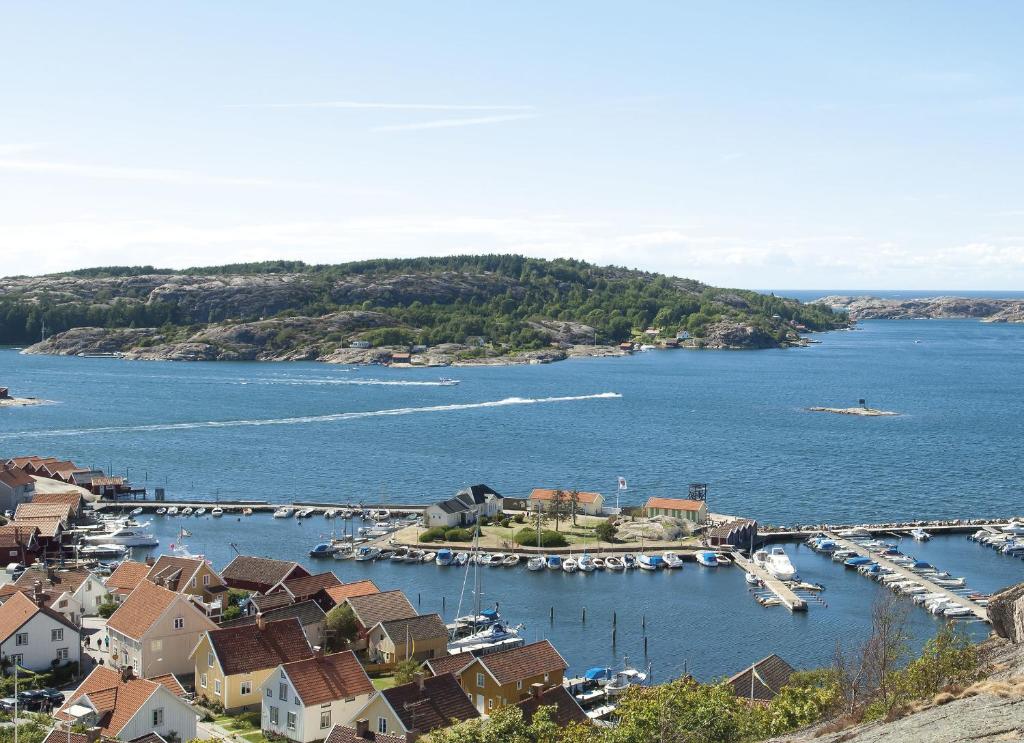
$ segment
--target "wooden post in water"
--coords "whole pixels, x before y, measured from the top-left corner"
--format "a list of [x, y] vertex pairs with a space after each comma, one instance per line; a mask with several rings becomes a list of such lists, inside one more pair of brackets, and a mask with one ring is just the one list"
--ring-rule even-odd
[[612, 626], [614, 630], [615, 629], [617, 625], [617, 612], [613, 610]]
[[550, 608], [550, 621], [553, 625], [554, 619], [554, 608], [552, 605]]
[[446, 608], [446, 598], [443, 594], [442, 597], [442, 614], [445, 612]]
[[582, 607], [582, 623], [585, 624], [586, 622], [586, 606]]

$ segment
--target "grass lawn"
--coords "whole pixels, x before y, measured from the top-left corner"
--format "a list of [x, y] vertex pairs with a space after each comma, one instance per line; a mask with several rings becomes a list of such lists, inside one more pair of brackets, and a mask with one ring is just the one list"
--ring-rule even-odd
[[394, 676], [382, 677], [371, 679], [373, 685], [376, 690], [383, 690], [391, 688], [396, 685], [396, 680]]

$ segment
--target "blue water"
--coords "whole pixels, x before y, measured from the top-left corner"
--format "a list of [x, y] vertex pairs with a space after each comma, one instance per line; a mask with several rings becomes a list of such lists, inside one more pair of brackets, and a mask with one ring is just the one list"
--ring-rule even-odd
[[[650, 352], [623, 359], [588, 359], [541, 366], [405, 370], [336, 367], [311, 363], [169, 363], [29, 356], [0, 350], [0, 382], [15, 393], [53, 399], [55, 405], [0, 410], [0, 456], [38, 452], [110, 469], [141, 484], [166, 487], [168, 498], [425, 502], [447, 497], [464, 485], [484, 481], [506, 495], [523, 496], [536, 486], [595, 489], [614, 499], [616, 477], [628, 478], [623, 504], [683, 494], [690, 481], [708, 482], [712, 511], [752, 516], [767, 523], [1004, 516], [1020, 512], [1023, 468], [1019, 452], [1024, 406], [1024, 327], [967, 321], [863, 322], [856, 331], [825, 334], [810, 348], [752, 352]], [[874, 584], [804, 550], [790, 550], [803, 576], [826, 583], [828, 608], [815, 607], [805, 616], [758, 607], [748, 595], [740, 571], [688, 568], [677, 574], [574, 575], [487, 570], [486, 601], [500, 601], [509, 618], [526, 623], [528, 637], [550, 636], [576, 670], [623, 656], [644, 663], [641, 621], [646, 617], [649, 659], [661, 679], [688, 669], [704, 679], [732, 672], [772, 651], [800, 666], [829, 662], [836, 639], [855, 640], [867, 627]], [[304, 525], [254, 516], [246, 521], [193, 519], [191, 545], [221, 566], [239, 551], [298, 559], [330, 528], [322, 518]], [[431, 566], [331, 563], [344, 580], [364, 575], [418, 597], [421, 609], [454, 612], [461, 588], [460, 574]], [[1024, 579], [1024, 562], [996, 556], [959, 536], [913, 549], [985, 591]], [[863, 397], [873, 406], [900, 412], [899, 417], [867, 419], [805, 412], [808, 405], [850, 406]], [[918, 610], [911, 614], [919, 641], [935, 630], [935, 620]], [[174, 538], [172, 519], [157, 523], [164, 543]], [[461, 380], [456, 387], [432, 385], [441, 373]], [[616, 645], [611, 644], [611, 612], [618, 611]]]
[[805, 290], [776, 289], [771, 291], [777, 296], [794, 298], [806, 302], [812, 301], [827, 296], [866, 296], [887, 299], [907, 300], [938, 297], [963, 297], [989, 299], [1010, 299], [1017, 300], [1024, 299], [1024, 291], [974, 291], [933, 289], [929, 290], [883, 290], [861, 289]]

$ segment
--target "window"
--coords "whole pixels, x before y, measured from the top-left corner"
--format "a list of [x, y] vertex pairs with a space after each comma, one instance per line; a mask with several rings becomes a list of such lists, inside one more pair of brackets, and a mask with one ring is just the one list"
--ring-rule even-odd
[[266, 697], [271, 698], [273, 698], [273, 693], [272, 689], [268, 686], [266, 689]]
[[23, 654], [11, 654], [10, 659], [12, 664], [20, 666], [23, 664]]
[[51, 629], [51, 642], [63, 641], [63, 629], [61, 628], [59, 629]]
[[57, 659], [60, 661], [65, 661], [69, 659], [69, 649], [66, 647], [57, 649]]
[[178, 630], [184, 628], [184, 617], [175, 617], [174, 622], [174, 629]]
[[295, 730], [296, 726], [296, 722], [297, 716], [295, 712], [288, 711], [287, 714], [287, 729], [291, 730]]
[[378, 727], [377, 731], [381, 734], [387, 734], [388, 728], [387, 719], [383, 717], [378, 717]]
[[476, 673], [476, 684], [478, 688], [484, 688], [485, 684], [484, 675], [483, 673]]
[[133, 668], [136, 673], [138, 673], [140, 662], [139, 664], [139, 659], [137, 657], [133, 659], [132, 664]]
[[288, 685], [282, 682], [279, 686], [279, 699], [283, 701], [288, 701]]
[[68, 605], [68, 601], [63, 599], [59, 602], [58, 607], [61, 609], [66, 609]]
[[151, 652], [158, 653], [162, 651], [162, 639], [155, 639], [150, 642]]
[[191, 580], [190, 584], [192, 588], [195, 588], [197, 584], [196, 583], [196, 578], [193, 576]]
[[320, 729], [327, 729], [331, 727], [331, 710], [321, 711], [320, 724]]
[[549, 682], [549, 673], [544, 673], [544, 681], [545, 683]]
[[487, 707], [489, 710], [493, 709], [494, 705], [494, 699], [492, 698], [488, 698], [487, 703]]
[[518, 680], [520, 681], [517, 681], [516, 686], [517, 690], [522, 690], [523, 686], [523, 684], [522, 680]]
[[252, 681], [243, 681], [240, 685], [240, 693], [243, 695], [248, 695], [252, 693]]
[[152, 724], [154, 728], [161, 727], [164, 722], [164, 708], [157, 708], [152, 710]]
[[279, 721], [278, 708], [274, 706], [270, 706], [269, 710], [270, 712], [269, 716], [271, 724], [277, 725]]
[[90, 581], [86, 581], [85, 590], [87, 592], [91, 591], [91, 583]]
[[203, 585], [205, 586], [209, 586], [210, 582], [210, 575], [206, 573], [203, 577]]
[[208, 653], [207, 660], [207, 666], [211, 668], [214, 664], [214, 658], [212, 653]]
[[208, 678], [206, 673], [202, 673], [200, 679], [202, 689], [203, 688], [207, 688], [208, 682]]
[[16, 633], [16, 646], [28, 646], [28, 633]]
[[221, 679], [214, 679], [214, 693], [220, 696], [221, 690]]

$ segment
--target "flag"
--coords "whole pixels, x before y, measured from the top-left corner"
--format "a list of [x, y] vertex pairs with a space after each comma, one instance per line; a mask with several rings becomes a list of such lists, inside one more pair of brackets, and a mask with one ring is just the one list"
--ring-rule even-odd
[[627, 490], [627, 482], [625, 478], [620, 476], [618, 479], [618, 490]]

